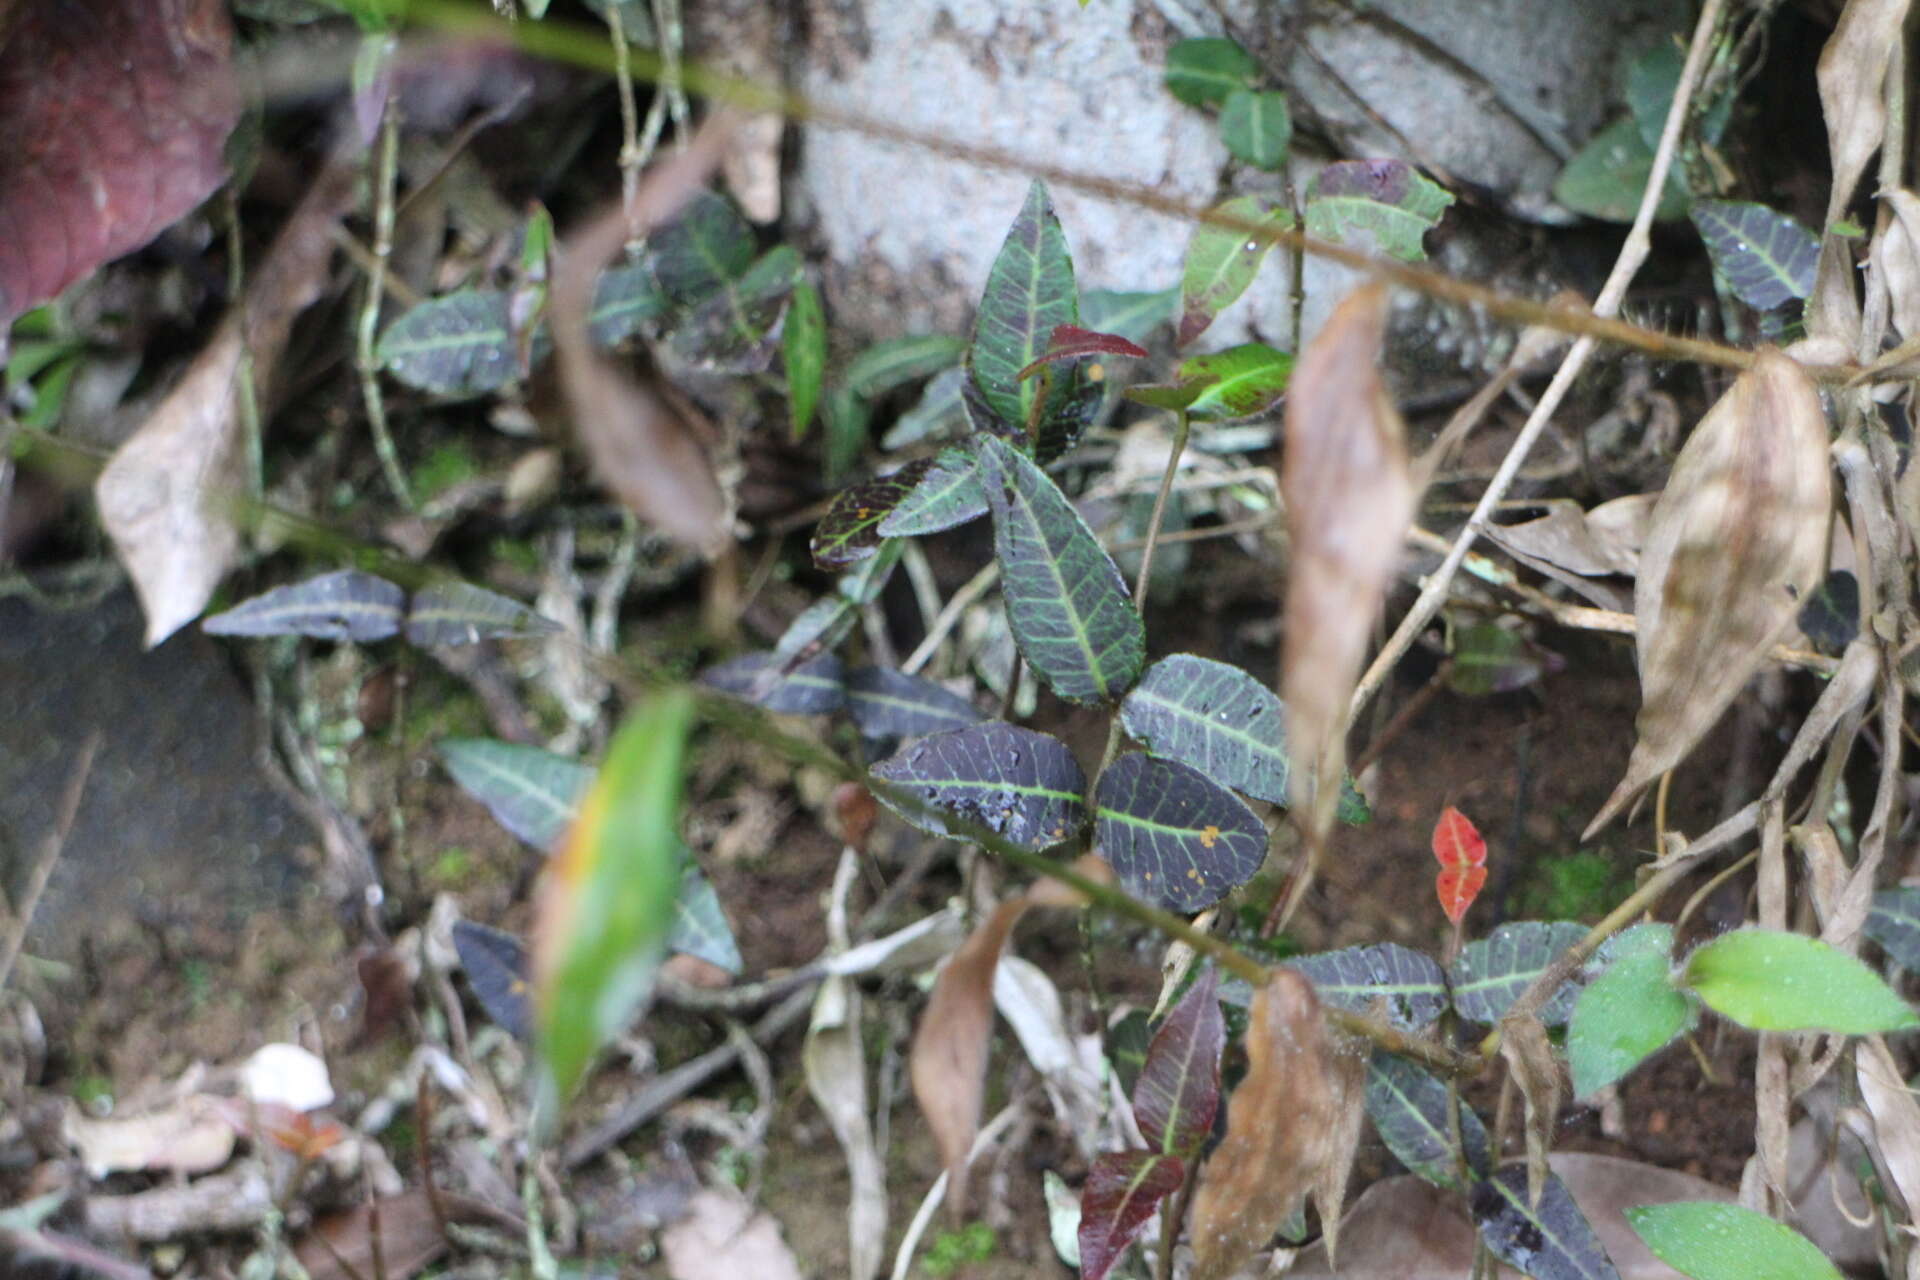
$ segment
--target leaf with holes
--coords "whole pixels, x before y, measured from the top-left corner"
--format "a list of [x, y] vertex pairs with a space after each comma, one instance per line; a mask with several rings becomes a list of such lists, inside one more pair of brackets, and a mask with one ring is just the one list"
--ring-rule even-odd
[[519, 373], [515, 336], [509, 315], [507, 295], [503, 291], [468, 289], [417, 304], [394, 321], [381, 336], [375, 350], [379, 364], [405, 385], [449, 399], [470, 399], [496, 391], [512, 382]]
[[1876, 892], [1864, 928], [1866, 935], [1879, 945], [1894, 962], [1911, 973], [1920, 973], [1920, 887], [1899, 887]]
[[1292, 124], [1285, 93], [1269, 91], [1261, 92], [1242, 88], [1230, 93], [1224, 103], [1220, 123], [1222, 140], [1235, 158], [1254, 167], [1271, 172], [1280, 172], [1285, 166], [1292, 136]]
[[1820, 244], [1815, 236], [1790, 217], [1758, 203], [1701, 199], [1694, 202], [1689, 214], [1701, 234], [1717, 269], [1741, 301], [1765, 311], [1807, 296], [1812, 288]]
[[841, 491], [818, 524], [809, 546], [816, 565], [824, 570], [842, 569], [874, 555], [884, 539], [879, 527], [912, 492], [934, 466], [934, 459], [920, 459], [884, 476], [877, 477]]
[[366, 643], [397, 635], [403, 618], [405, 593], [396, 585], [355, 569], [329, 573], [269, 591], [203, 621], [202, 629], [211, 634], [255, 636], [298, 635]]
[[1108, 290], [1089, 290], [1081, 296], [1081, 321], [1088, 329], [1114, 334], [1134, 342], [1144, 342], [1160, 325], [1172, 323], [1179, 303], [1180, 291], [1176, 288], [1161, 291], [1135, 292]]
[[464, 582], [435, 583], [416, 592], [410, 604], [405, 628], [407, 641], [417, 646], [472, 644], [487, 638], [539, 636], [560, 631], [559, 624], [510, 598]]
[[1466, 1176], [1463, 1180], [1460, 1143], [1456, 1143], [1449, 1108], [1454, 1105], [1445, 1082], [1414, 1064], [1383, 1050], [1375, 1050], [1370, 1059], [1365, 1094], [1365, 1108], [1383, 1142], [1410, 1172], [1435, 1185], [1465, 1191], [1475, 1179], [1486, 1177], [1491, 1165], [1491, 1145], [1482, 1120], [1465, 1102], [1458, 1102], [1460, 1139], [1464, 1143]]
[[483, 1010], [498, 1025], [520, 1040], [530, 1039], [532, 1032], [528, 958], [521, 940], [509, 933], [464, 919], [453, 922], [452, 939], [468, 981]]
[[1286, 804], [1289, 771], [1283, 704], [1271, 690], [1239, 667], [1190, 654], [1174, 654], [1152, 665], [1121, 704], [1122, 727], [1155, 754], [1190, 765], [1221, 784], [1274, 804]]
[[1192, 1157], [1211, 1132], [1219, 1102], [1221, 1061], [1225, 1044], [1225, 1026], [1219, 1004], [1217, 971], [1208, 965], [1154, 1034], [1132, 1093], [1132, 1109], [1142, 1134], [1150, 1147], [1161, 1153]]
[[1178, 372], [1182, 384], [1212, 378], [1188, 410], [1198, 420], [1223, 420], [1251, 417], [1268, 411], [1285, 395], [1294, 365], [1293, 357], [1256, 341], [1183, 361]]
[[[692, 955], [734, 975], [741, 973], [742, 960], [736, 939], [711, 882], [696, 869], [690, 867], [683, 872], [675, 904], [673, 921], [667, 934], [666, 947], [670, 952]], [[682, 858], [684, 863], [689, 856], [683, 848]]]
[[1759, 1031], [1825, 1031], [1852, 1035], [1891, 1031], [1920, 1025], [1911, 1008], [1876, 974], [1856, 958], [1814, 938], [1798, 934], [1745, 927], [1718, 937], [1693, 951], [1677, 981], [1694, 992], [1709, 1008], [1740, 1025]]
[[1522, 1165], [1508, 1165], [1475, 1186], [1470, 1199], [1472, 1214], [1482, 1240], [1493, 1254], [1535, 1280], [1618, 1280], [1618, 1273], [1588, 1221], [1559, 1177], [1548, 1174], [1537, 1207], [1529, 1204], [1526, 1170]]
[[1181, 40], [1172, 46], [1166, 57], [1165, 83], [1169, 91], [1180, 101], [1196, 107], [1220, 107], [1233, 91], [1251, 86], [1258, 80], [1259, 67], [1251, 56], [1232, 39], [1209, 37]]
[[847, 365], [841, 379], [854, 393], [869, 399], [877, 399], [915, 380], [932, 375], [959, 364], [965, 355], [966, 343], [961, 339], [945, 335], [908, 335], [880, 342], [864, 351]]
[[829, 714], [840, 710], [846, 700], [841, 660], [825, 653], [791, 666], [776, 653], [763, 652], [746, 654], [708, 668], [699, 677], [701, 683], [769, 710], [786, 714]]
[[975, 440], [982, 484], [994, 516], [996, 555], [1002, 570], [1002, 592], [1012, 633], [1025, 660], [1056, 694], [1068, 701], [1093, 704], [1111, 700], [1131, 685], [1141, 669], [1145, 646], [1143, 623], [1114, 562], [1056, 484], [1030, 460], [996, 438], [984, 435]]
[[902, 498], [879, 523], [878, 532], [883, 537], [925, 536], [973, 521], [989, 509], [981, 484], [974, 444], [969, 440], [943, 449], [933, 458], [911, 492]]
[[801, 280], [794, 288], [782, 333], [783, 368], [787, 382], [792, 438], [797, 441], [805, 438], [821, 396], [827, 352], [824, 312], [818, 290], [809, 281]]
[[1648, 922], [1625, 931], [1615, 938], [1609, 965], [1578, 994], [1568, 1032], [1566, 1046], [1575, 1097], [1585, 1097], [1620, 1079], [1694, 1023], [1695, 1007], [1673, 986], [1670, 976], [1673, 930], [1671, 925]]
[[970, 359], [974, 381], [990, 406], [1002, 418], [1017, 425], [1026, 423], [1040, 388], [1019, 378], [1019, 372], [1041, 354], [1056, 325], [1078, 323], [1078, 297], [1068, 245], [1043, 183], [1035, 181], [992, 266], [977, 317]]
[[1401, 160], [1357, 160], [1330, 163], [1308, 185], [1304, 216], [1307, 233], [1319, 239], [1369, 249], [1410, 263], [1426, 257], [1423, 238], [1455, 201], [1452, 195]]
[[916, 737], [971, 726], [985, 719], [966, 699], [926, 679], [888, 668], [863, 666], [847, 674], [847, 706], [862, 737], [873, 739]]
[[1082, 1280], [1102, 1280], [1165, 1198], [1177, 1190], [1185, 1179], [1185, 1163], [1177, 1157], [1135, 1150], [1101, 1155], [1095, 1159], [1082, 1192], [1078, 1236]]
[[1284, 963], [1310, 978], [1322, 1003], [1356, 1012], [1365, 1012], [1376, 998], [1387, 999], [1387, 1019], [1398, 1027], [1418, 1031], [1433, 1022], [1448, 1005], [1447, 976], [1432, 958], [1394, 943], [1381, 943], [1291, 958]]
[[[1187, 246], [1182, 273], [1180, 314], [1175, 345], [1185, 346], [1196, 340], [1222, 311], [1241, 296], [1253, 281], [1275, 241], [1261, 231], [1286, 230], [1294, 224], [1292, 216], [1279, 199], [1261, 196], [1239, 196], [1210, 209], [1208, 219], [1194, 229]], [[1227, 220], [1233, 225], [1221, 225], [1217, 220]]]
[[1841, 1272], [1811, 1240], [1783, 1223], [1739, 1205], [1707, 1201], [1684, 1201], [1625, 1208], [1625, 1218], [1657, 1258], [1694, 1280], [1841, 1280]]
[[701, 191], [688, 200], [679, 216], [650, 237], [648, 257], [661, 290], [672, 300], [683, 305], [695, 305], [745, 273], [754, 262], [755, 244], [752, 229], [730, 201], [710, 191]]
[[672, 305], [661, 291], [650, 266], [637, 264], [611, 268], [602, 273], [597, 283], [588, 319], [589, 333], [595, 343], [604, 346], [614, 346], [639, 333], [651, 323], [664, 318]]
[[1200, 911], [1255, 875], [1266, 858], [1267, 832], [1257, 816], [1238, 798], [1190, 766], [1134, 752], [1117, 758], [1101, 776], [1096, 801], [1096, 846], [1131, 893], [1187, 913]]
[[447, 771], [461, 788], [482, 803], [502, 826], [527, 843], [543, 850], [552, 848], [573, 818], [578, 799], [593, 778], [593, 768], [536, 747], [485, 739], [447, 739], [437, 747]]
[[982, 826], [1022, 848], [1043, 849], [1069, 838], [1083, 821], [1086, 784], [1080, 766], [1063, 743], [1047, 735], [996, 721], [926, 736], [872, 767], [872, 777], [894, 786], [876, 787], [876, 795], [914, 826], [934, 834], [965, 838], [964, 832], [951, 830], [941, 815], [951, 815]]
[[[1470, 1021], [1496, 1023], [1523, 991], [1565, 951], [1583, 938], [1587, 929], [1574, 922], [1513, 922], [1496, 927], [1488, 936], [1465, 945], [1449, 973], [1456, 1009]], [[1571, 1015], [1578, 986], [1571, 980], [1544, 1004], [1539, 1014], [1544, 1025], [1558, 1026]]]

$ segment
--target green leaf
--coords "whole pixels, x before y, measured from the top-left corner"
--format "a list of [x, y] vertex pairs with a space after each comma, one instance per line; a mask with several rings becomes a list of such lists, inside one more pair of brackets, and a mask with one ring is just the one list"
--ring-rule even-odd
[[1251, 878], [1265, 861], [1268, 839], [1263, 823], [1241, 800], [1190, 766], [1136, 752], [1120, 756], [1101, 774], [1096, 797], [1096, 845], [1130, 893], [1188, 914], [1200, 911]]
[[[1455, 1007], [1469, 1020], [1488, 1024], [1497, 1023], [1523, 991], [1564, 952], [1584, 937], [1587, 929], [1578, 923], [1522, 921], [1499, 926], [1485, 938], [1467, 944], [1456, 959], [1450, 974]], [[1541, 1007], [1539, 1017], [1546, 1026], [1560, 1026], [1572, 1013], [1577, 984], [1571, 980]]]
[[[1568, 163], [1555, 182], [1552, 195], [1562, 205], [1578, 213], [1608, 221], [1628, 223], [1633, 220], [1652, 170], [1653, 152], [1644, 141], [1633, 118], [1622, 118], [1597, 133]], [[1655, 211], [1658, 219], [1671, 220], [1685, 215], [1690, 198], [1676, 167], [1669, 171], [1668, 184]]]
[[878, 526], [879, 533], [888, 538], [919, 536], [939, 532], [973, 520], [988, 510], [987, 498], [980, 485], [979, 467], [973, 443], [967, 440], [939, 452], [908, 495], [902, 498]]
[[1218, 380], [1216, 376], [1210, 375], [1190, 381], [1156, 384], [1137, 384], [1126, 389], [1124, 399], [1171, 412], [1186, 410]]
[[1596, 1234], [1558, 1175], [1548, 1174], [1537, 1206], [1530, 1203], [1527, 1174], [1523, 1163], [1504, 1166], [1474, 1186], [1470, 1199], [1471, 1212], [1482, 1240], [1496, 1257], [1537, 1280], [1618, 1280], [1618, 1273]]
[[1180, 300], [1180, 291], [1176, 288], [1154, 292], [1125, 292], [1109, 290], [1093, 290], [1083, 293], [1081, 300], [1081, 322], [1088, 328], [1118, 335], [1143, 344], [1160, 325], [1172, 323]]
[[[1684, 67], [1685, 54], [1682, 38], [1670, 37], [1657, 42], [1634, 60], [1625, 75], [1624, 96], [1642, 141], [1649, 154], [1656, 150]], [[1690, 106], [1688, 126], [1699, 130], [1700, 139], [1710, 145], [1717, 144], [1724, 133], [1739, 86], [1737, 76], [1723, 84], [1720, 96], [1702, 111], [1697, 101]]]
[[875, 795], [912, 825], [934, 834], [966, 839], [964, 830], [953, 828], [943, 819], [949, 815], [984, 827], [1016, 845], [1038, 851], [1070, 838], [1084, 817], [1085, 777], [1071, 752], [1054, 737], [995, 721], [923, 737], [870, 768], [871, 777], [890, 786], [875, 787]]
[[1566, 1041], [1575, 1096], [1584, 1097], [1618, 1080], [1689, 1027], [1694, 1019], [1694, 1007], [1672, 984], [1670, 974], [1673, 933], [1671, 925], [1650, 923], [1632, 927], [1615, 938], [1611, 963], [1578, 995]]
[[966, 699], [928, 680], [889, 668], [867, 667], [851, 671], [847, 678], [847, 706], [862, 737], [872, 739], [916, 737], [970, 726], [985, 719]]
[[493, 392], [513, 382], [519, 371], [506, 294], [497, 290], [466, 289], [418, 304], [403, 314], [382, 333], [375, 351], [381, 366], [406, 385], [449, 399], [470, 399]]
[[1180, 365], [1179, 378], [1186, 383], [1212, 378], [1188, 409], [1192, 417], [1201, 420], [1222, 420], [1251, 417], [1268, 411], [1284, 396], [1294, 363], [1294, 357], [1255, 341], [1215, 353], [1189, 358]]
[[1027, 458], [993, 436], [979, 436], [975, 441], [981, 481], [994, 516], [996, 555], [1002, 567], [1002, 591], [1009, 623], [1019, 648], [1029, 665], [1064, 700], [1089, 704], [1112, 700], [1132, 684], [1145, 658], [1144, 626], [1113, 560], [1053, 481]]
[[543, 964], [535, 1002], [540, 1058], [537, 1111], [549, 1133], [558, 1122], [560, 1105], [574, 1092], [599, 1048], [622, 1031], [649, 995], [679, 894], [681, 844], [677, 832], [682, 797], [684, 749], [696, 707], [690, 691], [678, 689], [654, 695], [638, 707], [614, 738], [564, 848], [551, 865], [537, 951], [548, 960]]
[[1349, 244], [1410, 262], [1425, 258], [1424, 236], [1455, 201], [1452, 195], [1401, 160], [1361, 160], [1337, 162], [1326, 166], [1308, 185], [1304, 218], [1308, 235], [1335, 243]]
[[805, 438], [821, 395], [827, 351], [824, 314], [818, 290], [809, 282], [802, 279], [794, 288], [783, 331], [782, 342], [783, 367], [787, 381], [792, 437], [796, 442]]
[[817, 525], [809, 547], [816, 566], [828, 570], [844, 568], [875, 554], [883, 540], [879, 526], [916, 487], [934, 465], [935, 459], [920, 459], [884, 476], [877, 477], [841, 491]]
[[1452, 1104], [1446, 1083], [1411, 1062], [1382, 1050], [1375, 1050], [1370, 1059], [1365, 1095], [1365, 1108], [1383, 1142], [1409, 1171], [1434, 1185], [1462, 1191], [1470, 1189], [1471, 1179], [1485, 1177], [1491, 1168], [1491, 1145], [1481, 1118], [1463, 1101], [1458, 1104], [1460, 1133], [1465, 1146], [1468, 1181], [1462, 1181], [1459, 1146], [1455, 1142], [1448, 1109]]
[[1447, 683], [1452, 690], [1467, 696], [1482, 696], [1513, 691], [1537, 682], [1547, 669], [1539, 651], [1519, 632], [1488, 622], [1459, 627], [1453, 634]]
[[758, 373], [769, 365], [775, 344], [774, 330], [779, 326], [795, 286], [801, 282], [803, 267], [796, 249], [782, 244], [769, 251], [738, 278], [721, 282], [711, 294], [694, 306], [674, 327], [670, 338], [675, 351], [704, 368], [726, 373]]
[[1782, 1222], [1735, 1204], [1706, 1201], [1684, 1201], [1625, 1208], [1625, 1218], [1657, 1258], [1694, 1280], [1840, 1280], [1841, 1273], [1814, 1243]]
[[392, 637], [401, 629], [406, 593], [393, 583], [357, 570], [342, 570], [264, 592], [202, 622], [202, 629], [209, 634], [252, 636], [297, 635], [364, 643]]
[[[1226, 307], [1239, 298], [1253, 281], [1275, 241], [1243, 225], [1221, 225], [1209, 220], [1196, 226], [1187, 244], [1182, 274], [1180, 314], [1175, 344], [1183, 347], [1194, 341]], [[1209, 217], [1230, 219], [1239, 224], [1253, 224], [1260, 230], [1286, 230], [1293, 225], [1292, 215], [1278, 199], [1251, 195], [1232, 198], [1210, 210]]]
[[756, 245], [752, 229], [730, 201], [710, 191], [700, 191], [689, 200], [679, 217], [651, 237], [648, 256], [660, 287], [669, 298], [686, 306], [705, 300], [726, 283], [742, 276], [753, 263]]
[[1188, 764], [1221, 784], [1270, 803], [1287, 804], [1290, 763], [1287, 755], [1284, 706], [1272, 690], [1237, 666], [1189, 654], [1175, 654], [1151, 665], [1121, 705], [1124, 730], [1156, 755]]
[[1092, 1164], [1081, 1197], [1081, 1218], [1078, 1235], [1082, 1280], [1103, 1280], [1141, 1229], [1146, 1225], [1161, 1201], [1179, 1188], [1185, 1178], [1185, 1163], [1177, 1157], [1135, 1150], [1099, 1155]]
[[1178, 100], [1197, 107], [1219, 107], [1234, 90], [1248, 87], [1257, 82], [1259, 68], [1253, 58], [1233, 40], [1222, 38], [1194, 38], [1179, 41], [1168, 51], [1165, 75], [1166, 87]]
[[935, 375], [926, 385], [914, 406], [901, 415], [882, 437], [881, 446], [887, 450], [900, 449], [924, 440], [944, 438], [965, 432], [969, 426], [962, 398], [962, 386], [970, 380], [964, 367], [956, 366]]
[[794, 664], [775, 652], [748, 653], [708, 668], [699, 677], [702, 684], [772, 711], [787, 714], [830, 714], [841, 709], [845, 701], [843, 670], [839, 659], [826, 652]]
[[550, 851], [575, 815], [577, 800], [593, 778], [593, 768], [539, 748], [487, 739], [451, 739], [440, 742], [438, 751], [449, 774], [463, 790], [482, 803], [502, 826], [529, 845]]
[[837, 482], [860, 459], [869, 438], [871, 422], [871, 404], [844, 386], [836, 386], [826, 394], [823, 417], [825, 441], [823, 464], [826, 477], [830, 483]]
[[1049, 368], [1045, 375], [1048, 385], [1047, 398], [1035, 431], [1033, 455], [1035, 463], [1044, 467], [1069, 452], [1095, 418], [1105, 397], [1104, 369], [1091, 360], [1082, 359]]
[[742, 961], [737, 942], [712, 884], [697, 870], [688, 870], [683, 873], [675, 905], [673, 921], [666, 938], [666, 949], [670, 952], [692, 955], [734, 975], [741, 973]]
[[1448, 1005], [1446, 975], [1432, 958], [1395, 943], [1379, 943], [1288, 959], [1286, 965], [1306, 975], [1314, 983], [1317, 995], [1324, 1003], [1357, 1012], [1366, 1011], [1375, 999], [1387, 1000], [1387, 1019], [1398, 1027], [1418, 1031], [1433, 1022]]
[[1717, 269], [1739, 299], [1762, 311], [1808, 296], [1812, 287], [1819, 254], [1819, 241], [1794, 219], [1758, 203], [1700, 199], [1694, 202], [1689, 214], [1701, 234]]
[[1911, 973], [1920, 973], [1920, 887], [1898, 887], [1875, 893], [1864, 928], [1866, 935], [1879, 945], [1894, 962]]
[[877, 399], [908, 383], [957, 365], [965, 357], [965, 340], [945, 335], [908, 335], [876, 343], [847, 364], [842, 381], [857, 394], [872, 399]]
[[613, 346], [638, 333], [648, 324], [665, 316], [672, 305], [661, 291], [649, 266], [637, 264], [608, 269], [598, 280], [594, 299], [589, 315], [589, 333], [594, 342], [606, 346]]
[[1257, 92], [1243, 88], [1232, 91], [1225, 101], [1220, 122], [1222, 138], [1230, 153], [1240, 161], [1269, 172], [1278, 172], [1285, 167], [1292, 134], [1292, 125], [1285, 94], [1280, 92]]
[[1920, 1025], [1911, 1008], [1861, 961], [1816, 939], [1794, 933], [1749, 928], [1732, 931], [1694, 950], [1679, 981], [1693, 990], [1710, 1009], [1739, 1024], [1758, 1031], [1824, 1031], [1847, 1034], [1864, 1034], [1896, 1030]]
[[991, 268], [978, 313], [971, 352], [971, 367], [976, 384], [995, 413], [1015, 425], [1027, 423], [1038, 386], [1020, 381], [1018, 372], [1043, 352], [1056, 325], [1078, 323], [1078, 296], [1067, 242], [1042, 182], [1035, 181]]
[[1218, 999], [1218, 972], [1209, 964], [1168, 1015], [1152, 1039], [1131, 1096], [1136, 1123], [1149, 1146], [1164, 1154], [1195, 1156], [1212, 1130], [1220, 1095], [1221, 1062], [1225, 1045], [1225, 1027]]
[[406, 621], [406, 638], [413, 646], [474, 644], [487, 638], [535, 636], [556, 633], [561, 625], [510, 598], [461, 581], [434, 583], [414, 593]]

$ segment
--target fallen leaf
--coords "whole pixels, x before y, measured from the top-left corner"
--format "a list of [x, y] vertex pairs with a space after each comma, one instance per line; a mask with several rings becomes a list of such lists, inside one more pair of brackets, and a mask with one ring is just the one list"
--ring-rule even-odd
[[666, 1228], [659, 1239], [668, 1275], [674, 1280], [737, 1280], [748, 1276], [756, 1280], [801, 1280], [802, 1273], [791, 1250], [783, 1241], [778, 1223], [766, 1212], [756, 1212], [740, 1192], [727, 1186], [700, 1189], [689, 1202], [687, 1215]]
[[207, 1095], [191, 1095], [163, 1109], [134, 1116], [96, 1119], [85, 1116], [74, 1105], [68, 1108], [63, 1124], [64, 1139], [77, 1151], [90, 1176], [97, 1179], [121, 1171], [162, 1170], [196, 1175], [222, 1167], [232, 1155], [236, 1136], [217, 1099]]
[[[363, 1280], [380, 1274], [391, 1280], [404, 1280], [425, 1270], [447, 1250], [448, 1242], [435, 1213], [434, 1200], [424, 1188], [416, 1188], [320, 1218], [294, 1252], [312, 1280]], [[444, 1191], [438, 1192], [439, 1210], [453, 1223], [498, 1222], [500, 1215], [478, 1200]]]

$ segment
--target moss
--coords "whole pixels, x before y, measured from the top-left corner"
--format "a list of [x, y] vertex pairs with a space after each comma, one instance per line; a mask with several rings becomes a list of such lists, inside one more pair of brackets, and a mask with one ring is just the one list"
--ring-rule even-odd
[[1594, 851], [1582, 851], [1562, 856], [1546, 858], [1535, 863], [1521, 892], [1521, 914], [1530, 918], [1561, 920], [1591, 919], [1602, 915], [1631, 890], [1631, 879], [1605, 854]]
[[997, 1235], [993, 1228], [983, 1222], [976, 1222], [958, 1230], [944, 1231], [935, 1237], [922, 1259], [921, 1268], [926, 1274], [937, 1277], [947, 1277], [967, 1265], [987, 1261], [997, 1250]]

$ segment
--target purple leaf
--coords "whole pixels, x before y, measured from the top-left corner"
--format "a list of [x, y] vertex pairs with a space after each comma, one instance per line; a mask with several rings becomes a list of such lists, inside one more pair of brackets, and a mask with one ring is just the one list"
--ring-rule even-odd
[[1167, 1017], [1152, 1040], [1133, 1094], [1133, 1112], [1146, 1142], [1163, 1153], [1193, 1153], [1211, 1130], [1219, 1101], [1221, 1060], [1225, 1041], [1224, 1022], [1218, 1000], [1218, 973], [1209, 966]]
[[1177, 1157], [1140, 1151], [1129, 1151], [1099, 1156], [1093, 1164], [1082, 1193], [1079, 1242], [1083, 1280], [1101, 1280], [1152, 1215], [1159, 1201], [1177, 1189], [1185, 1178], [1185, 1164]]

